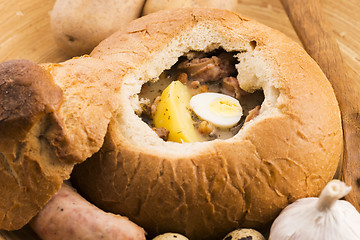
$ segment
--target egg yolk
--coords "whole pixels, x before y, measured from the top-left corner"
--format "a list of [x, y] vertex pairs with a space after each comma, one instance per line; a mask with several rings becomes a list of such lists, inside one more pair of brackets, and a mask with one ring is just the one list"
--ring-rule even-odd
[[241, 108], [238, 103], [235, 102], [230, 99], [222, 98], [218, 98], [220, 99], [217, 99], [210, 104], [209, 107], [212, 111], [219, 115], [226, 116], [235, 116], [239, 114], [240, 111], [241, 113]]
[[223, 129], [228, 129], [236, 125], [240, 121], [242, 114], [242, 108], [238, 100], [227, 95], [211, 92], [207, 92], [198, 94], [192, 97], [190, 101], [190, 105], [195, 114], [201, 119], [209, 122], [213, 124], [217, 127]]
[[169, 135], [168, 140], [170, 141], [182, 143], [183, 142], [194, 142], [203, 141], [201, 136], [194, 126], [191, 116], [189, 102], [191, 97], [188, 88], [179, 81], [173, 81], [169, 86], [165, 88], [160, 97], [160, 100], [157, 106], [153, 117], [153, 121], [156, 128], [164, 127], [169, 131]]

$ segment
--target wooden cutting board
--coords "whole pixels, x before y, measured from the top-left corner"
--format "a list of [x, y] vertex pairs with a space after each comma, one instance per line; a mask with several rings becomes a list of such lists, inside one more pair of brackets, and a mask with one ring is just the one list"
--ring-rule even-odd
[[[64, 61], [68, 58], [56, 45], [51, 33], [49, 21], [49, 14], [53, 5], [56, 0], [0, 0], [0, 62], [11, 59], [28, 59], [38, 63]], [[345, 61], [349, 68], [349, 77], [359, 80], [354, 83], [360, 85], [360, 16], [360, 4], [359, 0], [321, 0], [321, 4], [325, 13], [333, 28], [335, 36], [338, 42]], [[279, 0], [238, 0], [238, 12], [246, 16], [259, 21], [286, 34], [293, 39], [300, 43], [293, 29]], [[23, 229], [12, 232], [0, 231], [0, 240], [7, 239], [16, 240], [20, 239], [35, 240], [39, 240], [27, 225]], [[360, 172], [359, 168], [353, 170]]]

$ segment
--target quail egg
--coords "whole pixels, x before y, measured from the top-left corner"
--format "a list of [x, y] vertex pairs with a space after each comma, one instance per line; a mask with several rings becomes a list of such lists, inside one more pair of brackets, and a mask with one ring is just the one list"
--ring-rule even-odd
[[231, 232], [224, 237], [223, 240], [265, 240], [264, 236], [259, 232], [253, 229], [248, 229], [245, 228], [241, 229], [237, 229]]
[[155, 240], [187, 240], [189, 239], [184, 236], [180, 234], [176, 233], [165, 233], [160, 235], [159, 235], [156, 237], [152, 239]]

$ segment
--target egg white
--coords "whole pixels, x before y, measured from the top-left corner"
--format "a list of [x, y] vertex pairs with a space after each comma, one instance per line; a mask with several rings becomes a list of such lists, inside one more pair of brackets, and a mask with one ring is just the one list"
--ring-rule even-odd
[[194, 96], [190, 99], [190, 105], [195, 114], [201, 119], [209, 122], [220, 128], [229, 128], [235, 126], [239, 122], [243, 112], [242, 108], [238, 100], [234, 98], [224, 94], [209, 92], [201, 93]]

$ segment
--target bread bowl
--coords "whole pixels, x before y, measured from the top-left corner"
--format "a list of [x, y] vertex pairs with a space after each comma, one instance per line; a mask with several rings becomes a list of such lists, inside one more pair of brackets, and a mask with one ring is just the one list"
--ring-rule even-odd
[[[121, 65], [124, 72], [119, 92], [118, 107], [110, 121], [102, 148], [87, 161], [77, 166], [72, 174], [72, 182], [83, 195], [105, 210], [124, 215], [144, 228], [150, 234], [169, 232], [178, 232], [192, 239], [219, 239], [237, 227], [260, 227], [270, 221], [289, 203], [299, 198], [318, 195], [327, 182], [334, 176], [342, 150], [342, 134], [339, 108], [331, 86], [318, 66], [299, 45], [277, 31], [229, 11], [194, 8], [163, 11], [148, 15], [132, 22], [121, 32], [116, 33], [104, 41], [89, 54], [91, 58], [100, 60], [112, 66]], [[157, 80], [162, 73], [178, 63], [180, 58], [194, 52], [211, 53], [220, 49], [233, 55], [238, 62], [235, 66], [240, 87], [247, 92], [262, 91], [264, 96], [258, 115], [243, 124], [239, 132], [229, 139], [190, 143], [177, 143], [163, 140], [136, 114], [141, 108], [140, 92], [145, 83]]]

